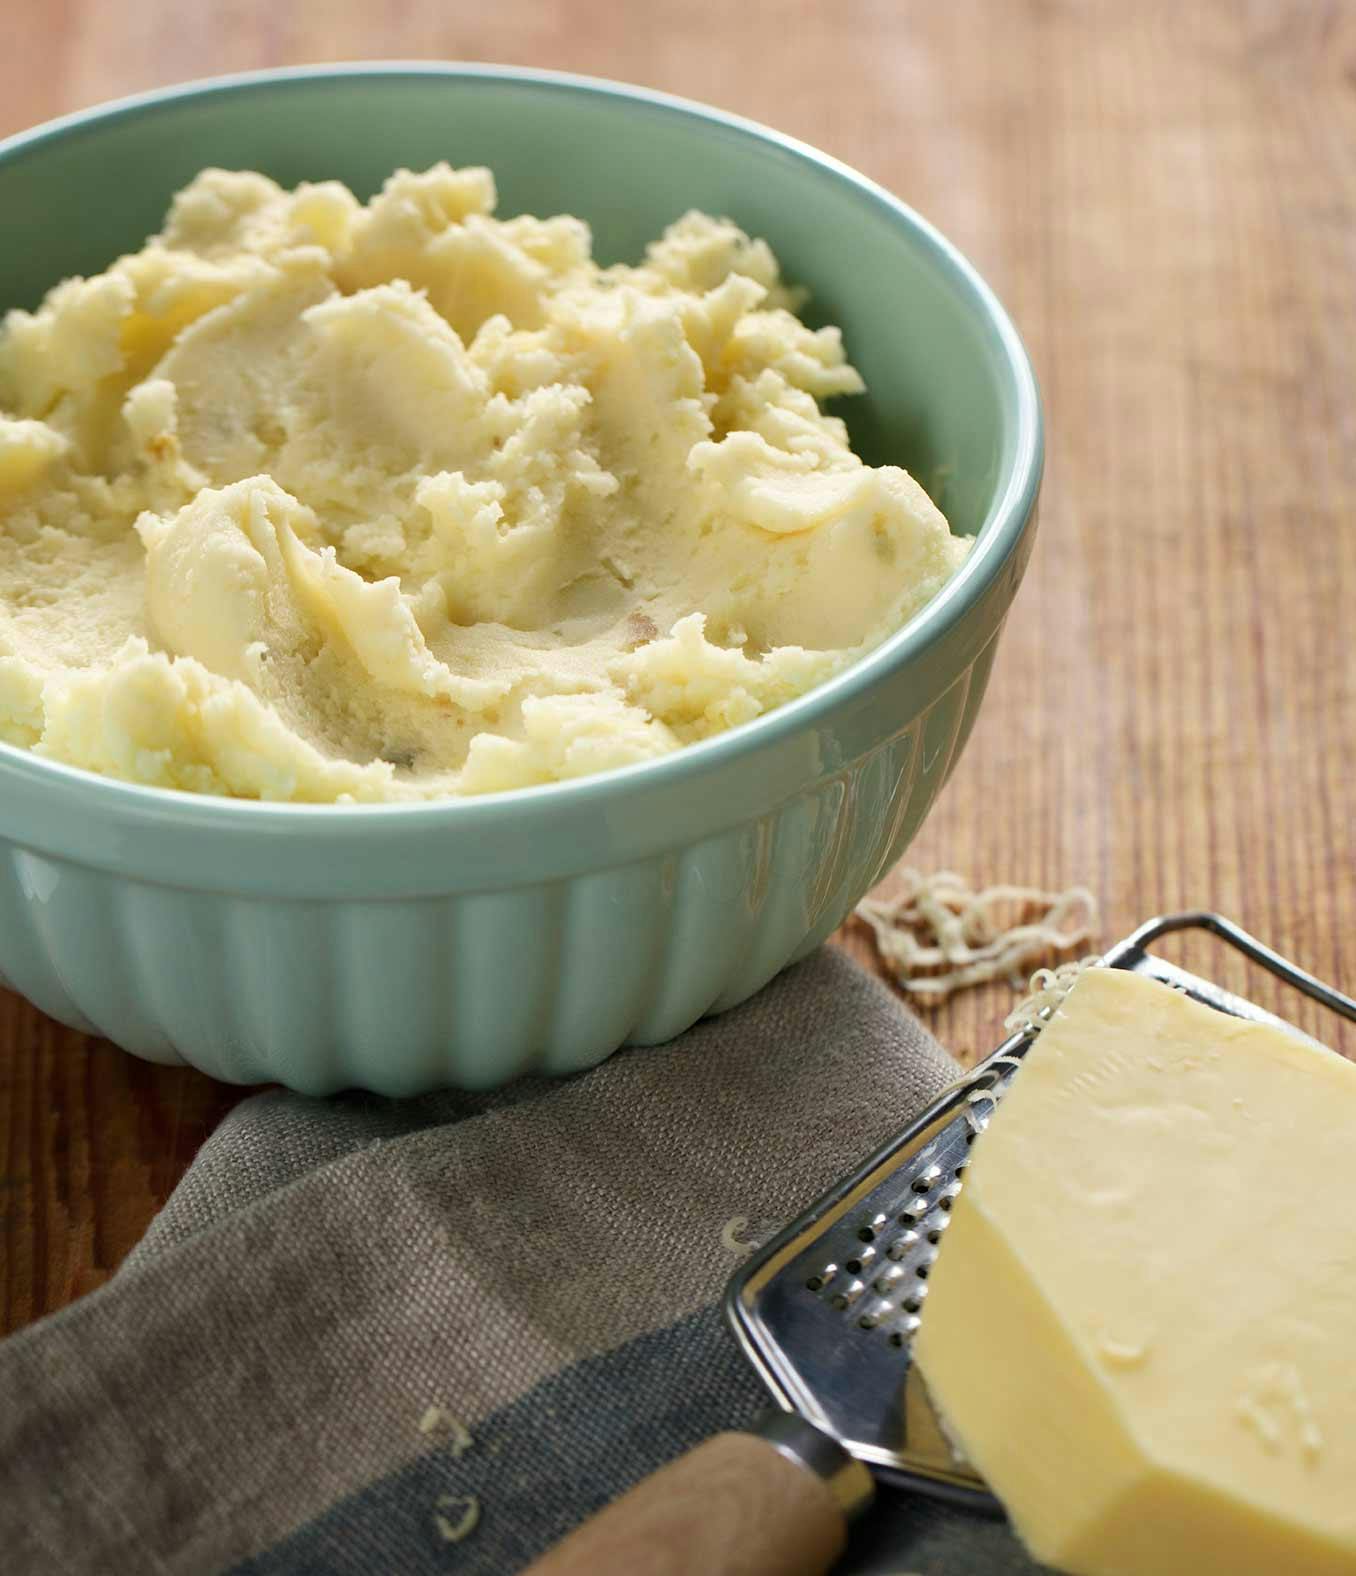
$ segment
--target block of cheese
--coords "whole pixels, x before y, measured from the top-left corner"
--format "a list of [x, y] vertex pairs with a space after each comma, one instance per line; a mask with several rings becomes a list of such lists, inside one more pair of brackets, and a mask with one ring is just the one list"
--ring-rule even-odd
[[1083, 974], [1035, 1044], [974, 1153], [933, 1273], [914, 1356], [952, 1435], [995, 1490], [1035, 1558], [1077, 1576], [1325, 1576], [1356, 1572], [1356, 1065], [1284, 1031], [1227, 1017], [1162, 985], [1114, 968]]

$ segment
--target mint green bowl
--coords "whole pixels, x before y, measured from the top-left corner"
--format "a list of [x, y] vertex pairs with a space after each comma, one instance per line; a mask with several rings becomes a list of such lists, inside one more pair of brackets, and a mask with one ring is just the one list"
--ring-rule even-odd
[[663, 760], [580, 781], [471, 800], [410, 806], [304, 807], [198, 797], [120, 784], [0, 746], [0, 976], [51, 1016], [158, 1062], [186, 1062], [229, 1082], [277, 1081], [315, 1094], [353, 1085], [399, 1095], [447, 1085], [485, 1088], [529, 1071], [570, 1072], [594, 1065], [622, 1044], [668, 1040], [704, 1014], [732, 1007], [820, 943], [907, 847], [963, 748], [984, 691], [999, 634], [1030, 551], [1043, 454], [1039, 400], [1029, 361], [1005, 312], [972, 267], [914, 212], [848, 168], [765, 128], [686, 102], [610, 83], [493, 67], [376, 65], [269, 73], [190, 85], [75, 115], [0, 144], [0, 205], [8, 241], [0, 258], [0, 308], [32, 304], [60, 277], [96, 271], [158, 227], [171, 194], [205, 164], [261, 169], [286, 184], [335, 176], [367, 196], [395, 166], [487, 163], [498, 175], [502, 212], [575, 213], [590, 221], [603, 260], [628, 259], [687, 207], [729, 216], [772, 243], [791, 279], [812, 287], [815, 313], [840, 325], [871, 393], [840, 407], [865, 458], [906, 464], [976, 545], [963, 570], [920, 615], [852, 670], [775, 713]]

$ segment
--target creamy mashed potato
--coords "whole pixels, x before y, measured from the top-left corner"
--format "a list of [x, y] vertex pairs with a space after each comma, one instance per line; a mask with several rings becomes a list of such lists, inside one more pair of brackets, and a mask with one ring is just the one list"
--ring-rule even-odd
[[60, 283], [36, 312], [9, 312], [0, 335], [0, 738], [100, 773], [162, 787], [276, 800], [375, 801], [480, 793], [571, 778], [653, 758], [755, 717], [822, 682], [900, 626], [955, 570], [967, 548], [905, 470], [864, 466], [821, 400], [863, 389], [835, 330], [805, 327], [768, 247], [725, 221], [688, 213], [633, 266], [598, 267], [586, 225], [572, 217], [497, 219], [490, 172], [444, 166], [395, 174], [366, 207], [336, 182], [284, 190], [261, 175], [208, 169], [175, 199], [162, 233], [97, 277]]

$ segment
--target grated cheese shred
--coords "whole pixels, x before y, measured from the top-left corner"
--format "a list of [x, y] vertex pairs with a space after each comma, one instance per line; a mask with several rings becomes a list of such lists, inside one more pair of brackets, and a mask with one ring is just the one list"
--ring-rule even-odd
[[1004, 1027], [1010, 1031], [1030, 1032], [1042, 1027], [1053, 1015], [1077, 979], [1086, 969], [1099, 965], [1102, 960], [1095, 954], [1054, 967], [1038, 969], [1031, 977], [1028, 993], [1004, 1019]]
[[[436, 1530], [446, 1543], [459, 1543], [474, 1531], [481, 1518], [481, 1505], [476, 1495], [457, 1495], [444, 1493], [436, 1498], [433, 1515]], [[442, 1406], [431, 1404], [426, 1408], [418, 1423], [419, 1432], [447, 1445], [453, 1460], [459, 1460], [474, 1443], [471, 1433], [463, 1422]]]
[[459, 1543], [474, 1531], [480, 1520], [480, 1504], [475, 1495], [455, 1495], [445, 1494], [439, 1496], [435, 1503], [434, 1521], [441, 1538], [448, 1543]]
[[444, 1408], [435, 1404], [428, 1407], [421, 1417], [418, 1426], [420, 1433], [436, 1437], [439, 1441], [448, 1443], [453, 1458], [459, 1460], [473, 1444], [472, 1436], [464, 1423]]
[[742, 1215], [735, 1215], [726, 1222], [721, 1232], [722, 1246], [729, 1252], [745, 1252], [756, 1244], [743, 1239], [742, 1235], [749, 1227], [749, 1217]]
[[1059, 893], [1028, 886], [996, 885], [976, 891], [957, 873], [945, 871], [927, 875], [908, 867], [899, 873], [905, 885], [895, 899], [864, 899], [855, 911], [873, 932], [877, 950], [899, 985], [922, 1005], [938, 1005], [956, 991], [1002, 978], [1021, 990], [1028, 970], [1043, 958], [1072, 951], [1097, 934], [1101, 923], [1096, 899], [1088, 889], [1077, 885]]

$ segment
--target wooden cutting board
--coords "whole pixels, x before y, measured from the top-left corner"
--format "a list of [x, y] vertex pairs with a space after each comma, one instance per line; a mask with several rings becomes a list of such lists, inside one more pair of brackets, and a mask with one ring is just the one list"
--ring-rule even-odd
[[[741, 111], [826, 148], [905, 196], [969, 253], [1006, 301], [1033, 352], [1046, 397], [1050, 444], [1040, 541], [967, 756], [909, 857], [985, 880], [1089, 884], [1102, 897], [1108, 940], [1157, 910], [1206, 904], [1222, 909], [1329, 980], [1356, 981], [1356, 365], [1356, 6], [1258, 0], [1254, 5], [974, 0], [936, 6], [872, 0], [661, 0], [640, 10], [601, 0], [500, 0], [492, 7], [447, 6], [442, 0], [241, 1], [226, 7], [16, 0], [0, 56], [0, 135], [111, 96], [201, 75], [283, 63], [372, 57], [489, 59], [637, 80]], [[51, 1024], [17, 998], [0, 995], [0, 1330], [10, 1330], [96, 1286], [116, 1267], [237, 1093], [190, 1072], [148, 1066]], [[962, 1057], [989, 1049], [1012, 996], [997, 986], [959, 998], [934, 1016], [935, 1031]], [[865, 934], [850, 927], [841, 944], [869, 960]]]

